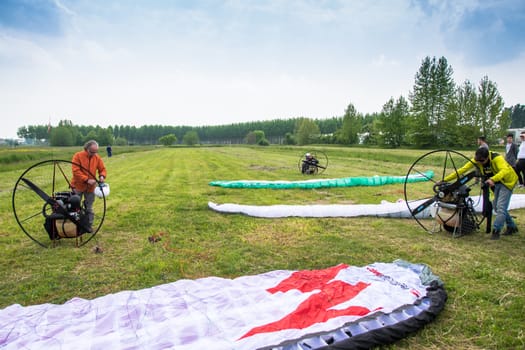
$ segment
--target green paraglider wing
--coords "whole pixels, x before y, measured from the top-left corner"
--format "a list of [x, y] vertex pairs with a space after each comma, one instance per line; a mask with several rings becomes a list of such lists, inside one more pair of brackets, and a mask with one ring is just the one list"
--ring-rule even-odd
[[408, 182], [418, 182], [431, 180], [434, 175], [433, 171], [429, 170], [421, 174], [406, 176], [382, 176], [360, 177], [353, 177], [330, 179], [322, 179], [299, 181], [276, 181], [254, 180], [219, 181], [212, 181], [208, 185], [229, 188], [244, 188], [265, 189], [269, 188], [274, 189], [295, 189], [299, 188], [304, 189], [338, 187], [371, 186], [378, 186]]

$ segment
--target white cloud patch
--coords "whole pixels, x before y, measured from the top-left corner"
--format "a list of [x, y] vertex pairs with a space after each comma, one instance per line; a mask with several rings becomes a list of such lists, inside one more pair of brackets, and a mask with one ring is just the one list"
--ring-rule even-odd
[[[238, 0], [219, 2], [196, 1], [180, 3], [154, 1], [148, 2], [55, 0], [49, 4], [59, 11], [43, 11], [51, 14], [49, 20], [60, 24], [60, 35], [17, 31], [16, 27], [0, 30], [0, 93], [1, 117], [9, 121], [0, 137], [14, 137], [18, 127], [69, 119], [76, 124], [123, 125], [134, 124], [197, 125], [304, 116], [315, 118], [341, 116], [350, 102], [362, 113], [379, 112], [389, 98], [407, 97], [413, 85], [414, 77], [424, 57], [445, 56], [455, 72], [454, 79], [459, 84], [468, 79], [477, 84], [485, 74], [497, 84], [506, 104], [517, 102], [521, 89], [517, 79], [525, 67], [522, 39], [518, 40], [511, 54], [493, 57], [482, 47], [502, 35], [522, 35], [516, 19], [523, 18], [523, 7], [512, 1], [389, 1], [263, 1], [249, 2]], [[513, 21], [506, 21], [499, 13], [514, 12]], [[503, 42], [506, 51], [511, 43]]]
[[0, 72], [3, 71], [7, 76], [11, 75], [7, 72], [13, 68], [22, 67], [31, 69], [31, 67], [37, 67], [44, 70], [55, 70], [60, 68], [60, 64], [48, 50], [38, 45], [34, 42], [21, 38], [0, 34]]

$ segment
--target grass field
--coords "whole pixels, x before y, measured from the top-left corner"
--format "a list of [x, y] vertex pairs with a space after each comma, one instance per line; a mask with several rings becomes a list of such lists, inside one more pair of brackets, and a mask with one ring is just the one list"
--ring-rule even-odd
[[[398, 259], [427, 264], [444, 281], [449, 297], [445, 309], [434, 322], [415, 334], [384, 349], [525, 349], [525, 209], [510, 212], [517, 218], [520, 234], [493, 241], [483, 231], [455, 239], [445, 232], [427, 234], [413, 219], [361, 218], [300, 218], [266, 219], [216, 213], [208, 209], [207, 202], [251, 204], [377, 204], [383, 199], [393, 201], [403, 197], [403, 184], [372, 187], [328, 188], [314, 190], [226, 189], [207, 185], [212, 180], [304, 180], [298, 169], [298, 158], [307, 148], [270, 146], [266, 147], [219, 147], [114, 149], [114, 157], [105, 159], [111, 192], [108, 198], [105, 222], [94, 240], [79, 248], [74, 247], [73, 240], [63, 241], [55, 248], [45, 249], [31, 241], [17, 225], [12, 212], [11, 197], [14, 184], [25, 169], [39, 160], [52, 158], [69, 160], [76, 149], [57, 149], [40, 152], [23, 150], [1, 150], [0, 215], [0, 309], [15, 303], [26, 305], [49, 303], [62, 303], [74, 297], [92, 298], [124, 290], [141, 289], [185, 278], [192, 279], [211, 276], [230, 278], [281, 269], [319, 269], [342, 263], [359, 266]], [[427, 151], [367, 149], [318, 146], [329, 156], [328, 170], [317, 178], [383, 175], [405, 175], [413, 162]], [[153, 244], [147, 239], [152, 236], [160, 236], [161, 240]], [[92, 249], [98, 245], [104, 252], [96, 255]], [[27, 158], [11, 154], [29, 152]], [[419, 191], [422, 185], [413, 187]]]

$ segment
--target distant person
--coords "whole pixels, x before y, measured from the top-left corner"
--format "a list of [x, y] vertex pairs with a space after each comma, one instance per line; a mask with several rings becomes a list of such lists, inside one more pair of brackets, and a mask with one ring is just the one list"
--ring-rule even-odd
[[520, 134], [521, 143], [520, 144], [517, 156], [517, 161], [515, 167], [515, 169], [518, 175], [519, 185], [518, 184], [519, 189], [524, 187], [525, 177], [525, 131], [522, 131]]
[[113, 156], [112, 155], [112, 149], [111, 145], [108, 145], [106, 148], [108, 158], [109, 157]]
[[313, 174], [317, 170], [317, 166], [319, 162], [312, 154], [308, 153], [305, 154], [305, 159], [303, 159], [302, 164], [302, 168], [301, 170], [303, 174]]
[[486, 140], [486, 137], [484, 136], [479, 136], [477, 139], [478, 146], [484, 148], [489, 149], [489, 146]]
[[506, 138], [505, 158], [508, 163], [513, 167], [517, 166], [516, 165], [517, 160], [518, 148], [516, 144], [514, 142], [514, 135], [511, 133], [509, 133]]
[[93, 232], [94, 213], [93, 206], [95, 198], [95, 189], [98, 184], [96, 178], [98, 172], [99, 182], [104, 183], [106, 176], [106, 169], [103, 161], [98, 153], [99, 147], [98, 143], [94, 140], [91, 140], [85, 143], [83, 151], [76, 152], [72, 159], [72, 170], [73, 176], [71, 182], [71, 187], [74, 192], [84, 199], [84, 203], [89, 220], [89, 228], [88, 232]]
[[489, 151], [486, 147], [479, 147], [476, 151], [473, 159], [469, 160], [466, 164], [456, 171], [446, 176], [443, 181], [448, 182], [456, 179], [460, 176], [467, 173], [476, 166], [484, 179], [484, 183], [489, 186], [493, 190], [494, 194], [493, 206], [496, 214], [496, 218], [493, 223], [493, 227], [491, 239], [495, 240], [499, 239], [502, 229], [506, 224], [506, 230], [502, 235], [511, 235], [518, 232], [517, 226], [513, 219], [508, 212], [510, 202], [514, 187], [518, 181], [518, 177], [516, 173], [503, 157], [497, 153]]

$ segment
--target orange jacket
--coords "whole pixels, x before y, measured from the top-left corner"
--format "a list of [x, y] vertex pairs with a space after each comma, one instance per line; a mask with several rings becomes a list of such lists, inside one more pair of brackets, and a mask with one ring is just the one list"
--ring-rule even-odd
[[91, 155], [85, 150], [73, 154], [72, 163], [72, 168], [73, 176], [71, 182], [71, 187], [77, 191], [82, 192], [94, 192], [96, 186], [88, 186], [87, 181], [89, 179], [97, 179], [96, 175], [98, 170], [98, 177], [102, 176], [106, 177], [106, 169], [102, 158], [97, 154]]

